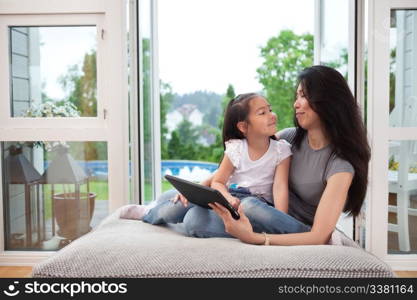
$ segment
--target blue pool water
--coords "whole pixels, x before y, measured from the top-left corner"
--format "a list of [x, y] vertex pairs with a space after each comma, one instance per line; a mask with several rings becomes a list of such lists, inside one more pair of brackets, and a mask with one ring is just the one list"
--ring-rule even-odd
[[[207, 171], [213, 173], [218, 168], [218, 164], [209, 162], [196, 161], [178, 160], [165, 160], [161, 162], [161, 174], [163, 175], [168, 172], [175, 176], [179, 176], [181, 169], [187, 168], [191, 173], [196, 168]], [[108, 161], [77, 161], [81, 167], [85, 170], [85, 172], [91, 176], [102, 177], [100, 178], [107, 177], [108, 171]], [[129, 175], [131, 172], [131, 167], [129, 164]], [[45, 169], [48, 165], [48, 162], [45, 162]]]
[[219, 164], [207, 162], [194, 161], [174, 160], [168, 160], [166, 161], [162, 161], [161, 164], [161, 175], [165, 174], [168, 170], [170, 171], [172, 175], [177, 176], [179, 175], [181, 169], [186, 168], [188, 167], [191, 173], [196, 167], [197, 167], [203, 170], [206, 170], [212, 173], [217, 170]]

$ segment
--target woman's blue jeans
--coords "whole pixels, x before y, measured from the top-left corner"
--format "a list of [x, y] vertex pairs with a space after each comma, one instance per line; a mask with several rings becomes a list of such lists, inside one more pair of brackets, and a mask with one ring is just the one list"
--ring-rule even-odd
[[[204, 208], [193, 204], [189, 202], [187, 207], [184, 207], [180, 201], [174, 203], [170, 200], [178, 193], [174, 190], [170, 190], [161, 195], [155, 207], [151, 209], [143, 219], [144, 222], [156, 225], [160, 225], [170, 223], [184, 223], [188, 235], [201, 238], [218, 237], [233, 237], [225, 232], [224, 224], [222, 220], [213, 210]], [[259, 233], [264, 232], [272, 234], [279, 234], [294, 233], [310, 231], [310, 227], [304, 224], [291, 216], [280, 211], [265, 202], [262, 198], [256, 197], [244, 190], [240, 190], [230, 189], [231, 194], [240, 199], [242, 207], [252, 226], [254, 231]]]

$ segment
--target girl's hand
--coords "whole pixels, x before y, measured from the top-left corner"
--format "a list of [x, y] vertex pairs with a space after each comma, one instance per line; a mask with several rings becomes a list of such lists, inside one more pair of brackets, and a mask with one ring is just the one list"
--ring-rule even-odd
[[204, 186], [210, 187], [215, 173], [209, 177], [201, 182], [199, 183]]
[[238, 209], [238, 208], [240, 204], [240, 199], [236, 198], [238, 197], [231, 196], [226, 198], [229, 203], [236, 209]]
[[229, 211], [222, 205], [215, 202], [208, 204], [220, 217], [223, 221], [225, 226], [225, 231], [231, 235], [246, 243], [255, 243], [255, 234], [249, 220], [246, 216], [243, 211], [242, 206], [239, 206], [238, 209], [240, 216], [239, 220], [234, 220]]
[[188, 201], [182, 194], [178, 193], [179, 194], [176, 194], [172, 200], [174, 204], [179, 200], [183, 205], [185, 207], [189, 206], [188, 205]]

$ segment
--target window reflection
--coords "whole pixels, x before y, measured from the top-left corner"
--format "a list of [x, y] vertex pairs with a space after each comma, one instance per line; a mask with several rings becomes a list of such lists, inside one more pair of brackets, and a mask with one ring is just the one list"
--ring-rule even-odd
[[88, 232], [102, 220], [107, 215], [108, 207], [108, 183], [107, 142], [39, 142], [28, 141], [24, 142], [2, 142], [3, 163], [3, 204], [5, 208], [5, 234], [6, 250], [27, 250], [32, 249], [49, 251], [59, 249]]
[[417, 39], [417, 10], [393, 10], [391, 14], [390, 43], [390, 84], [389, 107], [390, 113], [389, 118], [390, 126], [395, 127], [417, 127], [417, 45], [415, 42]]
[[395, 140], [390, 142], [389, 154], [390, 154], [388, 175], [389, 192], [388, 237], [388, 252], [391, 254], [404, 254], [417, 253], [417, 159], [417, 141], [411, 140], [407, 140], [399, 141]]
[[[11, 109], [13, 117], [92, 117], [97, 116], [97, 76], [96, 57], [97, 53], [96, 32], [96, 26], [56, 27], [15, 27], [9, 27], [10, 38], [11, 80], [12, 89], [11, 98]], [[52, 105], [55, 110], [51, 115]], [[70, 105], [73, 111], [67, 110]], [[45, 103], [49, 103], [49, 107], [45, 107]]]

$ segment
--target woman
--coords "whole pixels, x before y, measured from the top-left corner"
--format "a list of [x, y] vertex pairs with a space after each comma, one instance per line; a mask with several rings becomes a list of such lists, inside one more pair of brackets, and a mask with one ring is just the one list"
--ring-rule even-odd
[[[298, 85], [294, 104], [295, 114], [294, 122], [296, 127], [279, 131], [278, 136], [292, 144], [293, 155], [289, 172], [289, 200], [288, 211], [279, 210], [254, 196], [243, 198], [239, 207], [240, 219], [235, 221], [226, 209], [220, 205], [212, 205], [213, 211], [186, 203], [186, 199], [177, 196], [173, 202], [168, 199], [176, 195], [171, 191], [164, 194], [157, 205], [146, 214], [143, 220], [148, 223], [159, 224], [184, 222], [185, 228], [189, 235], [199, 237], [235, 237], [246, 243], [272, 245], [310, 245], [327, 243], [343, 210], [355, 217], [359, 213], [366, 194], [370, 150], [359, 108], [345, 80], [340, 73], [331, 68], [323, 66], [313, 66], [302, 71], [298, 78]], [[211, 178], [202, 184], [211, 185]]]
[[[242, 217], [237, 221], [232, 218], [227, 210], [220, 205], [212, 205], [213, 210], [222, 218], [226, 232], [246, 243], [280, 245], [307, 245], [327, 243], [343, 210], [355, 217], [359, 213], [366, 194], [370, 150], [359, 108], [344, 78], [334, 69], [323, 66], [313, 66], [302, 71], [298, 78], [298, 86], [294, 103], [295, 115], [295, 128], [283, 130], [278, 135], [292, 144], [293, 155], [289, 175], [289, 183], [290, 195], [288, 215], [280, 213], [274, 208], [253, 198], [243, 202], [238, 211]], [[279, 231], [280, 223], [297, 223], [297, 221], [309, 226], [308, 230], [285, 234]], [[254, 210], [255, 205], [259, 211]]]

